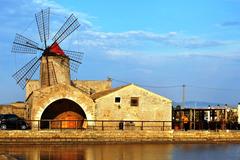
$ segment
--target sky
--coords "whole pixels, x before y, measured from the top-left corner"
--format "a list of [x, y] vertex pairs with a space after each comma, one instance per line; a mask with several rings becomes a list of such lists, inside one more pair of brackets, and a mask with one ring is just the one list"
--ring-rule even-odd
[[[12, 43], [17, 32], [36, 41], [40, 42], [34, 15], [42, 9], [49, 7], [51, 8], [50, 27], [51, 36], [53, 36], [71, 13], [75, 14], [81, 25], [77, 31], [67, 38], [61, 47], [67, 49], [84, 51], [84, 57], [77, 73], [72, 73], [72, 79], [89, 80], [101, 80], [109, 77], [113, 78], [113, 86], [123, 85], [127, 83], [134, 83], [175, 101], [180, 102], [182, 98], [182, 84], [186, 85], [185, 91], [186, 101], [197, 101], [212, 102], [235, 105], [240, 101], [240, 88], [239, 84], [240, 76], [240, 0], [203, 0], [199, 1], [187, 0], [183, 1], [171, 0], [166, 1], [160, 0], [130, 0], [124, 0], [118, 1], [106, 0], [102, 1], [96, 0], [10, 0], [2, 0], [0, 8], [0, 48], [1, 52], [0, 63], [1, 82], [0, 85], [0, 103], [3, 104], [18, 101], [24, 101], [25, 91], [20, 88], [12, 77], [13, 74], [32, 58], [32, 55], [20, 54], [11, 53]], [[38, 72], [33, 78], [37, 78], [39, 74]]]

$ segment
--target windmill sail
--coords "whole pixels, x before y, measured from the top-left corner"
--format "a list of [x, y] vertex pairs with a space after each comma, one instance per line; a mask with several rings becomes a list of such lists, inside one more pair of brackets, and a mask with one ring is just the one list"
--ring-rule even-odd
[[31, 60], [19, 70], [13, 75], [13, 77], [22, 88], [25, 88], [27, 81], [29, 81], [32, 77], [40, 65], [40, 58], [35, 57]]
[[34, 42], [34, 41], [27, 38], [19, 34], [16, 34], [13, 44], [11, 53], [12, 52], [15, 53], [21, 53], [32, 54], [36, 54], [38, 50], [42, 50], [42, 49], [38, 47], [38, 43]]
[[[58, 83], [70, 84], [70, 70], [77, 72], [78, 68], [81, 63], [81, 61], [83, 54], [82, 52], [72, 51], [61, 49], [60, 45], [58, 45], [80, 26], [80, 25], [76, 17], [72, 14], [66, 21], [55, 35], [53, 38], [53, 43], [47, 47], [47, 42], [50, 36], [49, 31], [50, 7], [35, 14], [36, 21], [40, 39], [41, 42], [44, 43], [44, 49], [39, 47], [38, 43], [35, 42], [17, 33], [13, 43], [12, 52], [17, 53], [36, 54], [38, 55], [32, 59], [12, 76], [22, 88], [25, 88], [26, 84], [32, 77], [40, 65], [40, 79], [41, 87], [45, 87], [57, 84]], [[42, 51], [41, 55], [37, 54], [38, 51]]]
[[64, 53], [69, 57], [70, 61], [70, 69], [74, 71], [75, 72], [77, 72], [78, 69], [80, 64], [81, 64], [81, 61], [84, 53], [83, 52], [79, 52], [75, 51], [64, 50]]
[[39, 12], [35, 14], [35, 16], [38, 28], [40, 38], [41, 42], [44, 42], [45, 46], [46, 49], [47, 45], [46, 43], [49, 38], [49, 22], [50, 8], [46, 8], [48, 9], [42, 10]]
[[78, 22], [76, 17], [72, 14], [63, 25], [55, 35], [52, 40], [55, 42], [57, 42], [59, 44], [66, 38], [74, 31], [80, 26], [79, 22]]

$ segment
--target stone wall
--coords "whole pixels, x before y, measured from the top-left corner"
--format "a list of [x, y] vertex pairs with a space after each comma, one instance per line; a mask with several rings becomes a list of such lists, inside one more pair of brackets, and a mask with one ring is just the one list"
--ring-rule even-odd
[[[92, 92], [98, 92], [106, 90], [111, 89], [112, 85], [112, 81], [110, 80], [73, 80], [71, 85], [80, 89], [83, 91], [84, 91], [89, 94]], [[38, 80], [29, 80], [26, 86], [26, 91], [25, 98], [28, 98], [29, 96], [32, 92], [33, 91], [37, 90], [41, 88], [40, 85], [40, 81]]]
[[26, 100], [32, 92], [38, 89], [40, 89], [40, 84], [39, 80], [29, 80], [26, 86], [26, 90], [25, 88], [26, 92], [25, 96]]
[[[119, 90], [99, 98], [95, 100], [96, 104], [96, 119], [101, 120], [101, 119], [108, 120], [134, 120], [139, 121], [137, 120], [146, 121], [171, 121], [172, 119], [172, 104], [171, 100], [153, 93], [149, 91], [134, 85], [129, 85]], [[138, 97], [139, 105], [137, 106], [131, 106], [131, 97]], [[120, 97], [120, 101], [119, 103], [115, 103], [115, 97]]]
[[19, 116], [20, 117], [27, 119], [27, 108], [26, 108], [24, 103], [12, 103], [14, 104], [6, 105], [0, 105], [0, 114], [15, 114]]
[[[96, 92], [100, 92], [106, 90], [111, 89], [112, 85], [112, 81], [110, 80], [73, 80], [72, 83], [72, 85], [76, 87], [81, 89], [86, 90], [86, 92], [93, 94], [91, 92], [95, 93]], [[91, 90], [92, 88], [92, 92]]]
[[[33, 94], [27, 103], [30, 105], [31, 111], [31, 120], [40, 120], [42, 115], [44, 111], [49, 105], [58, 100], [65, 99], [70, 100], [74, 102], [79, 105], [86, 115], [87, 119], [92, 120], [96, 119], [95, 118], [94, 112], [95, 114], [95, 105], [93, 101], [90, 97], [90, 96], [73, 87], [69, 85], [59, 84], [52, 86], [36, 91], [33, 92]], [[61, 108], [58, 109], [61, 110]]]
[[170, 131], [91, 131], [71, 130], [55, 131], [0, 131], [0, 144], [14, 144], [18, 143], [27, 144], [27, 143], [32, 144], [60, 144], [64, 143], [71, 144], [77, 143], [78, 144], [94, 144], [117, 143], [240, 143], [240, 133], [235, 131], [231, 132], [227, 132], [223, 131], [219, 132], [199, 131], [176, 131], [178, 132]]
[[60, 83], [62, 84], [66, 84], [70, 85], [70, 74], [69, 63], [69, 59], [66, 57], [64, 56], [53, 55], [49, 56], [42, 56], [41, 60], [40, 71], [40, 83], [42, 88], [45, 87]]

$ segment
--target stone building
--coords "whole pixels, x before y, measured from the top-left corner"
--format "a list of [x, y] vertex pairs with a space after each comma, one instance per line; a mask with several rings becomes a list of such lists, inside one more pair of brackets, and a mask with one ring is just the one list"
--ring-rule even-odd
[[[74, 81], [70, 80], [70, 73], [69, 64], [69, 60], [67, 56], [59, 57], [59, 55], [49, 55], [46, 62], [44, 55], [41, 60], [40, 73], [40, 80], [31, 80], [27, 82], [26, 87], [25, 113], [24, 118], [31, 120], [55, 120], [59, 122], [58, 120], [67, 120], [61, 124], [61, 127], [66, 128], [75, 128], [77, 124], [80, 128], [82, 124], [69, 121], [71, 120], [106, 120], [149, 121], [172, 121], [172, 101], [166, 98], [151, 92], [136, 85], [132, 84], [127, 85], [115, 88], [112, 88], [112, 83], [111, 79], [105, 80], [96, 80], [92, 81], [76, 80]], [[42, 122], [40, 128], [48, 128], [50, 124], [52, 128], [58, 128], [60, 124], [56, 122], [51, 124]], [[88, 126], [96, 126], [99, 124], [92, 122], [88, 122]], [[33, 123], [32, 128], [39, 127], [39, 124]], [[64, 66], [62, 65], [64, 61]]]
[[[95, 103], [95, 118], [100, 120], [102, 119], [107, 120], [111, 120], [114, 122], [108, 122], [109, 126], [114, 127], [112, 126], [118, 127], [118, 120], [122, 120], [125, 124], [125, 128], [131, 129], [144, 127], [151, 127], [152, 129], [159, 128], [159, 126], [165, 126], [164, 129], [171, 129], [172, 109], [172, 104], [171, 100], [149, 91], [145, 89], [133, 84], [129, 84], [121, 87], [113, 88], [93, 94], [91, 96]], [[148, 122], [150, 121], [166, 121], [164, 122]], [[148, 121], [144, 123], [143, 121]], [[113, 121], [116, 120], [116, 122]]]
[[[62, 84], [58, 84], [44, 88], [37, 89], [37, 81], [30, 81], [27, 86], [27, 93], [31, 93], [27, 95], [26, 104], [29, 109], [28, 118], [34, 120], [42, 120], [46, 119], [57, 120], [81, 120], [85, 119], [90, 120], [113, 120], [136, 121], [171, 121], [172, 117], [172, 104], [171, 100], [151, 92], [138, 86], [131, 84], [115, 88], [111, 88], [111, 80], [93, 81], [82, 81], [72, 81], [71, 85]], [[62, 126], [67, 128], [76, 127], [74, 123], [69, 123]], [[34, 86], [35, 90], [31, 91], [29, 86]], [[92, 126], [97, 124], [88, 124]]]
[[20, 117], [27, 118], [27, 110], [25, 105], [24, 102], [16, 102], [14, 103], [13, 103], [5, 105], [0, 105], [0, 114], [12, 114], [12, 113], [16, 114]]
[[91, 97], [94, 100], [95, 104], [96, 119], [120, 120], [124, 120], [147, 121], [152, 120], [159, 121], [171, 121], [171, 113], [172, 115], [171, 109], [172, 105], [170, 100], [166, 98], [151, 92], [138, 86], [133, 84], [129, 84], [121, 87], [113, 88], [93, 94]]

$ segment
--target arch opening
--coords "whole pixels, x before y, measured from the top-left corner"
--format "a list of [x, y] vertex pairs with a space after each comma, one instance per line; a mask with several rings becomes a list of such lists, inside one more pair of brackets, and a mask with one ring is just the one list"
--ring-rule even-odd
[[47, 107], [44, 111], [41, 116], [41, 121], [40, 128], [43, 129], [49, 128], [54, 129], [67, 128], [71, 129], [72, 128], [82, 128], [84, 120], [85, 118], [86, 120], [86, 115], [84, 111], [81, 107], [81, 106], [74, 102], [74, 101], [67, 99], [61, 99], [56, 101], [55, 101], [48, 106]]

